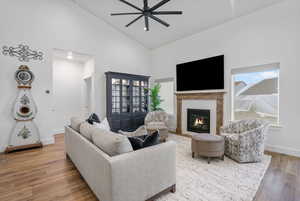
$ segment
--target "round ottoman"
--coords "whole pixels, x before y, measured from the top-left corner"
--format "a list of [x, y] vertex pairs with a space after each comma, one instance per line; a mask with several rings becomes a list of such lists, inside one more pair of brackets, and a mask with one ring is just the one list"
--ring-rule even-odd
[[193, 134], [192, 137], [191, 150], [192, 148], [192, 157], [194, 158], [196, 153], [200, 156], [207, 157], [208, 159], [208, 163], [210, 163], [211, 158], [220, 157], [223, 161], [224, 159], [224, 148], [225, 144], [223, 136], [219, 136], [210, 134]]

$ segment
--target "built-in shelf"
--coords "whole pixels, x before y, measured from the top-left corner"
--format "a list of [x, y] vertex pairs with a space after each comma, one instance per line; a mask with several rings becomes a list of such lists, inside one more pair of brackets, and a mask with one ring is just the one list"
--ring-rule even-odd
[[227, 91], [225, 90], [199, 90], [195, 91], [176, 91], [175, 94], [194, 94], [207, 93], [205, 94], [210, 93], [227, 93]]

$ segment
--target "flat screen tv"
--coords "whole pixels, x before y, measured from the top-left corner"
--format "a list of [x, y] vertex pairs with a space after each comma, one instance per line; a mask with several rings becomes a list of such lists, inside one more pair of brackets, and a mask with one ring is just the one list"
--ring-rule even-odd
[[224, 55], [220, 55], [222, 56], [218, 56], [190, 62], [177, 65], [177, 91], [187, 91], [210, 90], [224, 90]]

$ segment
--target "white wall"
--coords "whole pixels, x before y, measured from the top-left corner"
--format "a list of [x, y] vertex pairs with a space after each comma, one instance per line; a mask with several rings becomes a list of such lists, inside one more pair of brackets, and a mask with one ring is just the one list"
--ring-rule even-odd
[[245, 67], [278, 62], [281, 64], [280, 78], [280, 121], [283, 127], [279, 129], [272, 129], [268, 137], [268, 149], [283, 152], [300, 156], [300, 137], [299, 133], [300, 111], [300, 94], [296, 88], [299, 86], [300, 62], [299, 52], [300, 52], [300, 0], [288, 0], [265, 9], [253, 14], [246, 16], [240, 18], [222, 25], [189, 37], [172, 43], [157, 49], [152, 52], [153, 60], [152, 76], [156, 79], [160, 79], [165, 77], [176, 76], [176, 64], [218, 55], [225, 54], [226, 81], [225, 86], [228, 91], [225, 101], [225, 111], [226, 121], [230, 121], [230, 71], [232, 68]]
[[[28, 0], [24, 1], [20, 0], [0, 0], [0, 47], [5, 45], [14, 46], [20, 43], [28, 44], [31, 48], [40, 50], [45, 53], [44, 61], [35, 61], [27, 63], [31, 68], [35, 75], [36, 79], [33, 84], [32, 92], [37, 104], [39, 111], [36, 120], [41, 132], [41, 138], [43, 142], [48, 143], [53, 142], [52, 132], [54, 125], [53, 118], [55, 118], [51, 111], [52, 101], [52, 54], [54, 48], [69, 50], [85, 53], [91, 55], [95, 58], [96, 74], [95, 78], [96, 106], [96, 111], [102, 118], [105, 114], [105, 85], [104, 72], [108, 70], [139, 74], [148, 74], [150, 61], [149, 51], [138, 43], [128, 38], [102, 21], [78, 7], [71, 0]], [[16, 84], [14, 80], [14, 73], [20, 64], [15, 58], [4, 56], [1, 53], [0, 58], [1, 73], [0, 71], [0, 91], [2, 92], [0, 102], [0, 152], [4, 150], [7, 144], [9, 134], [14, 122], [10, 114], [12, 103], [17, 93]], [[49, 89], [51, 92], [49, 95], [44, 92]]]
[[54, 134], [62, 133], [65, 125], [70, 123], [70, 118], [74, 116], [81, 116], [83, 107], [83, 87], [84, 83], [83, 78], [84, 64], [82, 63], [69, 60], [65, 59], [60, 59], [56, 58], [53, 62], [53, 116], [54, 114], [53, 123], [53, 130], [52, 130]]

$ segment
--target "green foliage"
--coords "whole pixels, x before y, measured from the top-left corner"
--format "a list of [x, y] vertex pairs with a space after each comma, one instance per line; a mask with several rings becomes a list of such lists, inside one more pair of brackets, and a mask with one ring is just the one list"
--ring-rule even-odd
[[159, 94], [161, 86], [160, 84], [155, 84], [153, 88], [150, 89], [150, 97], [151, 103], [150, 105], [151, 111], [157, 111], [162, 110], [164, 109], [160, 108], [160, 104], [164, 101], [160, 98]]

